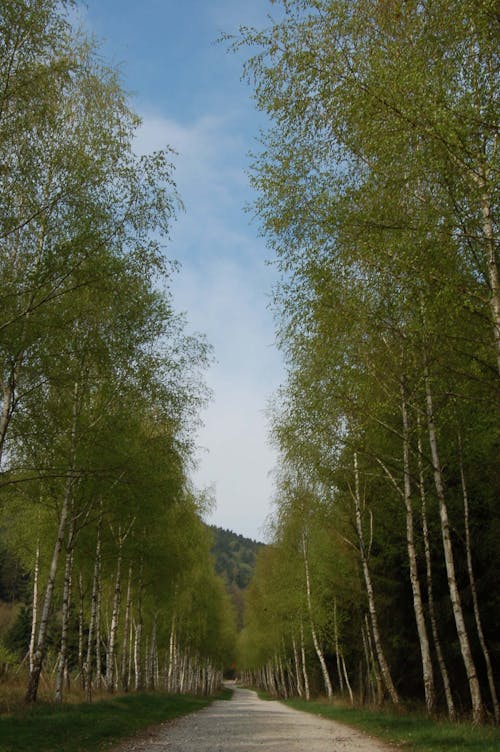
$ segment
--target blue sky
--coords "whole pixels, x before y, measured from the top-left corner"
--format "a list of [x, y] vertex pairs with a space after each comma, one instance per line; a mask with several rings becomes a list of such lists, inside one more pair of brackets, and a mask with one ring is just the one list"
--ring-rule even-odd
[[171, 145], [176, 151], [176, 181], [186, 210], [173, 228], [169, 254], [183, 265], [172, 286], [177, 309], [186, 311], [190, 330], [204, 332], [214, 348], [216, 362], [206, 376], [215, 398], [203, 416], [204, 426], [199, 435], [200, 461], [194, 480], [199, 489], [212, 486], [218, 507], [208, 521], [254, 538], [264, 538], [263, 526], [270, 509], [272, 482], [270, 475], [276, 458], [267, 441], [266, 405], [282, 378], [281, 359], [274, 346], [274, 326], [267, 307], [274, 273], [264, 262], [270, 256], [258, 234], [258, 225], [243, 208], [252, 200], [246, 173], [249, 162], [248, 152], [259, 148], [256, 139], [264, 121], [256, 111], [249, 88], [241, 80], [241, 59], [216, 42], [220, 32], [235, 32], [239, 25], [265, 25], [267, 14], [276, 10], [267, 0], [149, 0], [89, 0], [81, 10], [84, 23], [102, 43], [102, 56], [121, 71], [123, 84], [143, 122], [137, 141], [137, 150], [148, 151]]

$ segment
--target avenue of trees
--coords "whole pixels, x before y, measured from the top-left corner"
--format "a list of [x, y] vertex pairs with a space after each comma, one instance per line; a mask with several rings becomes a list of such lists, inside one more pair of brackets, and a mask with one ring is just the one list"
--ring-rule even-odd
[[0, 14], [0, 526], [3, 560], [19, 562], [25, 577], [26, 603], [0, 652], [2, 666], [18, 661], [22, 668], [10, 665], [9, 673], [27, 671], [26, 701], [36, 700], [42, 673], [53, 678], [55, 700], [61, 701], [71, 681], [80, 683], [90, 701], [94, 690], [165, 687], [172, 691], [211, 692], [218, 683], [223, 662], [229, 661], [234, 621], [222, 581], [214, 574], [210, 535], [200, 518], [204, 503], [189, 486], [197, 414], [206, 396], [200, 375], [209, 355], [203, 338], [186, 335], [183, 320], [172, 308], [167, 283], [176, 266], [165, 257], [164, 245], [180, 202], [176, 192], [168, 150], [141, 157], [134, 154], [134, 135], [141, 121], [132, 113], [115, 71], [104, 64], [91, 41], [70, 23], [71, 3], [57, 0], [2, 0]]
[[499, 186], [499, 143], [498, 120], [500, 16], [492, 0], [280, 0], [280, 18], [263, 30], [244, 28], [233, 45], [250, 51], [245, 71], [259, 107], [269, 118], [251, 175], [258, 194], [256, 210], [280, 275], [274, 299], [279, 341], [287, 366], [287, 380], [276, 399], [272, 414], [273, 435], [281, 454], [271, 544], [260, 553], [247, 601], [246, 625], [240, 640], [240, 662], [246, 678], [280, 695], [343, 694], [353, 702], [421, 700], [429, 713], [470, 714], [476, 724], [487, 717], [500, 720], [494, 663], [499, 661], [498, 554], [500, 315], [498, 206]]

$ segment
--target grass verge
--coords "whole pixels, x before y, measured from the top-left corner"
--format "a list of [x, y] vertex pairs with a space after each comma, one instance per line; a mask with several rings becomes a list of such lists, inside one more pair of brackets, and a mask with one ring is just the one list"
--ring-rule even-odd
[[500, 730], [489, 726], [474, 727], [469, 723], [452, 723], [445, 721], [438, 721], [416, 714], [391, 713], [385, 710], [368, 710], [332, 705], [322, 702], [307, 702], [303, 700], [294, 699], [283, 702], [290, 707], [341, 722], [387, 742], [393, 743], [406, 752], [500, 752]]
[[31, 708], [0, 717], [0, 752], [102, 752], [118, 742], [149, 726], [161, 723], [201, 709], [210, 703], [212, 699], [229, 699], [230, 690], [222, 690], [221, 694], [214, 698], [169, 695], [160, 693], [124, 695], [100, 702], [78, 704], [58, 705], [41, 703]]

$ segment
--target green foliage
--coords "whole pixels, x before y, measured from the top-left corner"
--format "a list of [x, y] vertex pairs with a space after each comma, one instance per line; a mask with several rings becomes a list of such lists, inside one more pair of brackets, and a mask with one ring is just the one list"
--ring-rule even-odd
[[212, 553], [215, 559], [215, 571], [223, 579], [237, 615], [237, 624], [240, 629], [243, 625], [244, 593], [248, 587], [254, 572], [256, 557], [264, 544], [250, 539], [231, 531], [214, 526], [209, 526], [214, 540], [212, 548]]
[[28, 649], [31, 629], [31, 610], [25, 606], [21, 606], [16, 620], [12, 625], [5, 636], [4, 641], [5, 645], [17, 659], [17, 663], [25, 657]]
[[234, 584], [242, 590], [246, 589], [252, 577], [256, 555], [263, 544], [228, 530], [214, 526], [210, 526], [214, 539], [212, 550], [215, 557], [216, 572], [221, 575], [229, 587]]
[[10, 647], [4, 644], [0, 640], [0, 677], [3, 672], [6, 666], [11, 666], [17, 664], [18, 658], [14, 652], [8, 648]]
[[[199, 515], [203, 508], [190, 487], [194, 429], [207, 395], [201, 376], [210, 354], [203, 337], [186, 334], [184, 318], [173, 309], [169, 284], [176, 265], [165, 250], [172, 222], [181, 205], [174, 181], [170, 147], [146, 156], [134, 154], [134, 138], [141, 121], [130, 108], [116, 71], [104, 63], [94, 42], [73, 28], [67, 16], [67, 2], [8, 1], [0, 7], [0, 239], [0, 377], [2, 393], [0, 416], [0, 597], [30, 601], [37, 570], [38, 603], [22, 608], [9, 638], [20, 657], [28, 642], [31, 616], [37, 604], [36, 666], [32, 671], [29, 700], [35, 700], [41, 666], [47, 657], [99, 683], [106, 668], [109, 691], [116, 690], [117, 676], [111, 677], [119, 656], [125, 666], [134, 649], [137, 687], [149, 671], [149, 683], [157, 681], [159, 655], [165, 655], [175, 620], [179, 654], [190, 651], [207, 665], [230, 660], [233, 637], [232, 615], [222, 585], [213, 571], [209, 539]], [[18, 579], [31, 579], [23, 593]], [[135, 631], [135, 645], [131, 646], [130, 624]]]
[[4, 537], [0, 531], [0, 601], [13, 602], [20, 601], [24, 596], [26, 588], [26, 573], [19, 558], [10, 550], [4, 541]]
[[[288, 365], [287, 381], [276, 398], [272, 430], [281, 454], [282, 478], [277, 489], [276, 552], [259, 568], [249, 596], [250, 615], [244, 641], [252, 667], [283, 649], [290, 658], [286, 613], [301, 613], [304, 586], [299, 577], [298, 535], [310, 535], [314, 611], [333, 664], [328, 597], [339, 602], [341, 642], [350, 673], [373, 683], [361, 633], [367, 609], [359, 569], [361, 548], [371, 575], [382, 640], [400, 692], [411, 699], [422, 696], [422, 669], [408, 565], [408, 505], [411, 510], [425, 620], [429, 617], [421, 513], [422, 495], [426, 500], [435, 604], [445, 659], [461, 706], [470, 699], [450, 602], [450, 572], [443, 555], [439, 509], [449, 512], [457, 585], [484, 697], [491, 695], [472, 609], [471, 585], [466, 565], [464, 496], [458, 441], [463, 443], [463, 471], [468, 490], [472, 558], [485, 637], [494, 664], [497, 657], [498, 613], [493, 579], [498, 568], [498, 549], [488, 531], [497, 531], [498, 516], [490, 500], [498, 496], [498, 432], [498, 416], [490, 408], [498, 399], [500, 299], [498, 284], [498, 72], [498, 21], [487, 2], [380, 3], [375, 0], [293, 0], [281, 3], [282, 16], [263, 30], [243, 28], [234, 46], [250, 50], [246, 71], [259, 107], [271, 121], [254, 160], [252, 179], [258, 194], [256, 210], [280, 275], [274, 299], [279, 341]], [[354, 506], [355, 458], [360, 470], [358, 506], [362, 536], [358, 536]], [[344, 546], [351, 556], [351, 566], [338, 566]], [[439, 446], [439, 461], [431, 450], [430, 437]], [[303, 488], [316, 504], [304, 505]]]

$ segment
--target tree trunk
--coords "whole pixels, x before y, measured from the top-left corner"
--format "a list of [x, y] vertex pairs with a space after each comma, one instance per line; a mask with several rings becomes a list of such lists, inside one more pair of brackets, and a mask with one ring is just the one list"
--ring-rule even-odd
[[58, 664], [58, 668], [56, 674], [56, 680], [54, 700], [58, 703], [61, 703], [63, 699], [63, 693], [64, 681], [67, 665], [67, 654], [69, 623], [70, 616], [71, 600], [72, 576], [74, 550], [73, 546], [74, 532], [74, 516], [71, 522], [70, 531], [68, 535], [68, 541], [66, 557], [66, 562], [64, 578], [62, 612], [61, 637]]
[[425, 361], [424, 368], [427, 420], [434, 478], [434, 482], [439, 503], [439, 514], [441, 522], [441, 530], [448, 583], [452, 608], [463, 660], [468, 681], [472, 704], [472, 717], [474, 724], [481, 723], [483, 716], [483, 703], [475, 666], [465, 624], [455, 571], [455, 562], [453, 556], [448, 515], [444, 490], [444, 484], [438, 450], [431, 385], [428, 366]]
[[144, 685], [146, 689], [149, 689], [150, 675], [150, 655], [149, 640], [149, 636], [146, 635], [146, 638], [144, 654]]
[[135, 683], [135, 691], [142, 691], [144, 688], [144, 675], [142, 661], [142, 648], [143, 626], [142, 599], [144, 585], [142, 579], [142, 563], [141, 563], [138, 592], [137, 611], [137, 619], [135, 623], [134, 657]]
[[92, 702], [93, 676], [93, 655], [94, 635], [97, 618], [98, 594], [98, 584], [100, 567], [101, 547], [101, 528], [102, 518], [99, 517], [97, 532], [96, 548], [94, 564], [91, 603], [91, 609], [89, 621], [87, 645], [87, 654], [84, 669], [86, 696], [87, 702]]
[[84, 661], [83, 660], [84, 629], [84, 596], [83, 579], [80, 571], [78, 576], [79, 590], [79, 615], [78, 620], [79, 624], [78, 633], [78, 669], [81, 681], [82, 688], [85, 689]]
[[128, 649], [128, 664], [127, 683], [129, 689], [132, 684], [132, 680], [134, 661], [134, 623], [131, 617], [130, 623], [128, 639], [129, 648]]
[[302, 547], [304, 562], [306, 586], [306, 593], [310, 627], [314, 646], [321, 668], [324, 682], [328, 698], [331, 700], [333, 696], [333, 689], [324, 657], [317, 635], [314, 623], [312, 605], [309, 565], [306, 541], [306, 535], [304, 530], [302, 536]]
[[460, 472], [463, 498], [466, 550], [467, 567], [473, 603], [473, 607], [477, 631], [486, 666], [489, 686], [494, 713], [495, 722], [498, 724], [500, 719], [500, 714], [498, 701], [492, 667], [489, 653], [484, 636], [479, 608], [476, 585], [472, 560], [472, 554], [470, 537], [469, 514], [469, 505], [463, 460], [463, 456], [461, 436], [459, 434], [459, 452]]
[[359, 542], [359, 548], [368, 601], [369, 612], [376, 655], [378, 660], [384, 685], [393, 703], [397, 705], [400, 701], [399, 696], [393, 682], [389, 667], [383, 651], [379, 630], [374, 594], [371, 579], [366, 552], [361, 517], [361, 504], [358, 461], [356, 452], [354, 458], [355, 488], [353, 496], [355, 507], [356, 526]]
[[69, 458], [69, 470], [66, 480], [62, 506], [60, 511], [58, 531], [56, 541], [54, 546], [38, 632], [37, 642], [29, 677], [25, 701], [31, 703], [36, 701], [39, 682], [46, 650], [46, 640], [56, 578], [60, 553], [63, 546], [70, 504], [70, 500], [73, 490], [73, 481], [72, 474], [76, 444], [76, 434], [78, 410], [79, 383], [75, 382], [73, 392], [72, 420], [70, 437]]
[[304, 691], [302, 677], [300, 667], [298, 651], [296, 642], [295, 635], [292, 635], [292, 642], [294, 658], [294, 663], [296, 680], [297, 692], [299, 697], [302, 698], [304, 695]]
[[345, 660], [343, 654], [342, 654], [341, 658], [343, 670], [344, 675], [350, 698], [351, 705], [355, 704], [354, 703], [354, 698], [351, 686], [349, 680], [346, 667]]
[[33, 672], [34, 654], [36, 633], [38, 613], [38, 584], [39, 576], [40, 554], [40, 541], [38, 538], [36, 549], [34, 570], [33, 579], [33, 594], [32, 617], [31, 630], [29, 648], [29, 662], [30, 672]]
[[129, 689], [128, 664], [127, 660], [129, 632], [130, 628], [132, 600], [131, 596], [132, 566], [129, 566], [128, 578], [126, 602], [125, 617], [123, 633], [123, 639], [121, 661], [121, 686], [123, 691], [127, 692]]
[[142, 628], [143, 626], [141, 621], [135, 621], [134, 648], [133, 652], [134, 658], [134, 665], [135, 687], [135, 691], [141, 691], [143, 688], [143, 676], [141, 660], [142, 646]]
[[343, 695], [344, 690], [342, 673], [341, 671], [340, 652], [338, 631], [337, 614], [337, 602], [335, 598], [334, 600], [333, 616], [334, 620], [334, 639], [336, 658], [338, 676], [339, 680], [339, 685], [340, 691]]
[[95, 658], [96, 656], [95, 686], [97, 689], [101, 689], [102, 671], [101, 636], [101, 612], [102, 590], [102, 573], [101, 548], [99, 548], [97, 578], [96, 601], [95, 636]]
[[409, 430], [409, 425], [405, 379], [401, 380], [401, 404], [403, 428], [403, 461], [404, 483], [404, 500], [406, 512], [406, 523], [407, 545], [414, 610], [420, 647], [424, 685], [426, 706], [427, 712], [432, 713], [435, 706], [435, 689], [432, 662], [422, 602], [414, 537], [414, 526], [411, 490]]
[[307, 670], [304, 634], [304, 630], [302, 620], [301, 621], [300, 629], [301, 643], [301, 651], [302, 669], [304, 681], [304, 688], [306, 702], [310, 700], [310, 688], [308, 675]]
[[280, 692], [279, 691], [280, 696], [287, 700], [288, 696], [287, 684], [281, 654], [282, 653], [278, 652], [276, 657], [277, 663], [277, 674], [279, 678]]
[[175, 636], [176, 618], [175, 613], [173, 614], [170, 634], [169, 647], [169, 660], [167, 680], [167, 689], [170, 693], [174, 691], [174, 684], [176, 669], [175, 665], [176, 643]]
[[365, 621], [367, 638], [376, 684], [376, 690], [377, 704], [382, 704], [384, 693], [384, 685], [378, 661], [375, 654], [369, 620], [367, 614], [365, 614]]
[[448, 713], [450, 720], [456, 720], [456, 714], [450, 682], [446, 665], [442, 651], [438, 631], [434, 603], [432, 569], [430, 546], [427, 519], [425, 485], [423, 468], [421, 439], [419, 433], [418, 440], [418, 458], [419, 480], [421, 504], [422, 530], [423, 534], [426, 565], [427, 590], [429, 613], [434, 644], [435, 649], [444, 689]]
[[156, 672], [157, 660], [157, 613], [155, 613], [153, 619], [150, 649], [148, 659], [149, 665], [147, 686], [149, 690], [154, 690], [156, 685], [156, 678], [157, 670]]
[[68, 477], [62, 506], [60, 514], [58, 532], [53, 552], [38, 631], [37, 642], [33, 657], [25, 700], [28, 703], [36, 702], [38, 687], [46, 649], [46, 640], [56, 578], [59, 558], [63, 545], [69, 508], [70, 495], [72, 491], [72, 478]]
[[483, 704], [475, 666], [466, 629], [456, 577], [449, 523], [444, 487], [438, 448], [434, 418], [433, 403], [429, 371], [424, 353], [424, 373], [426, 400], [427, 421], [433, 469], [434, 481], [439, 504], [442, 537], [445, 560], [450, 596], [461, 652], [467, 675], [472, 704], [474, 724], [481, 723], [483, 715]]
[[107, 688], [109, 692], [113, 693], [116, 687], [115, 668], [115, 661], [116, 643], [118, 628], [121, 598], [121, 573], [122, 551], [122, 544], [121, 533], [119, 530], [119, 542], [117, 562], [116, 567], [115, 583], [112, 612], [108, 648], [106, 652], [106, 674], [105, 679]]
[[11, 369], [6, 381], [3, 382], [2, 387], [2, 408], [0, 414], [0, 470], [2, 466], [2, 460], [6, 437], [13, 411], [14, 405], [15, 381], [15, 371], [13, 366]]
[[[377, 682], [377, 688], [380, 684], [381, 690], [378, 698], [377, 696], [373, 679], [374, 679], [375, 668], [378, 672], [378, 668], [369, 649], [367, 633], [365, 633], [365, 626], [362, 622], [361, 627], [361, 633], [366, 665], [366, 686], [368, 690], [371, 690], [372, 702], [380, 704], [383, 695], [380, 678]], [[361, 701], [363, 703], [365, 694], [363, 690]], [[367, 624], [366, 629], [368, 632], [368, 626]]]

